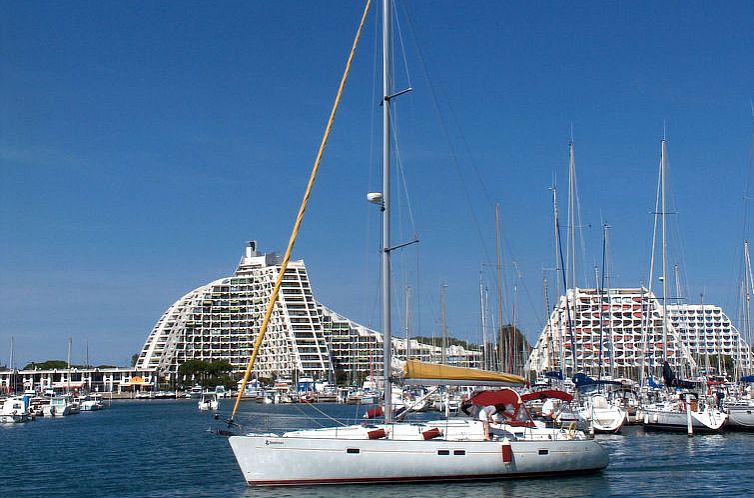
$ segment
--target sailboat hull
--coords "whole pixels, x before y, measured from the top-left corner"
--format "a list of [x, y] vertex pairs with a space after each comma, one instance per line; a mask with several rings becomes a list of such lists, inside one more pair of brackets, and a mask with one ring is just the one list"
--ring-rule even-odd
[[728, 426], [732, 429], [754, 431], [754, 403], [749, 405], [739, 406], [733, 405], [728, 407]]
[[530, 476], [583, 473], [597, 471], [607, 466], [608, 458], [606, 451], [594, 441], [515, 441], [510, 443], [510, 459], [507, 463], [503, 443], [499, 441], [391, 440], [363, 440], [280, 437], [271, 435], [230, 436], [231, 446], [247, 483], [254, 486], [300, 485], [323, 484], [500, 479]]
[[[650, 429], [674, 431], [686, 431], [688, 422], [686, 411], [673, 411], [648, 408], [644, 410], [644, 427]], [[691, 412], [691, 421], [694, 432], [716, 432], [721, 430], [726, 421], [727, 416], [723, 413], [715, 410], [706, 410], [702, 412]]]

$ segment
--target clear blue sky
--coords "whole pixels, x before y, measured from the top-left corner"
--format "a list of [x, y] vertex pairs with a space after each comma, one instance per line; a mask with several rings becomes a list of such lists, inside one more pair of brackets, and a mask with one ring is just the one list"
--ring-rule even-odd
[[[359, 2], [4, 2], [0, 8], [0, 363], [8, 362], [10, 337], [16, 338], [16, 364], [65, 357], [67, 336], [74, 337], [74, 361], [82, 361], [87, 338], [92, 362], [127, 364], [163, 311], [186, 291], [232, 272], [247, 240], [258, 239], [262, 249], [283, 251], [363, 5]], [[664, 122], [669, 142], [670, 186], [674, 209], [670, 262], [682, 262], [688, 296], [723, 305], [734, 315], [752, 127], [750, 100], [754, 94], [754, 5], [750, 2], [438, 2], [398, 4], [403, 48], [396, 57], [396, 87], [412, 86], [414, 91], [398, 100], [399, 150], [408, 196], [400, 192], [394, 241], [410, 241], [414, 232], [406, 206], [409, 199], [419, 244], [396, 258], [396, 287], [414, 286], [414, 333], [438, 333], [440, 284], [447, 283], [447, 324], [452, 335], [479, 341], [479, 274], [482, 267], [491, 292], [495, 288], [487, 265], [495, 260], [494, 202], [501, 203], [505, 239], [506, 321], [510, 320], [513, 282], [518, 268], [518, 324], [534, 340], [544, 319], [542, 269], [553, 266], [550, 185], [556, 175], [565, 216], [567, 143], [573, 126], [582, 210], [586, 256], [578, 258], [582, 276], [599, 263], [600, 223], [610, 223], [613, 285], [635, 286], [647, 278], [656, 175]], [[375, 17], [371, 13], [294, 257], [305, 259], [318, 300], [363, 324], [379, 327], [377, 279], [378, 217], [364, 194], [377, 189], [378, 109], [374, 95]]]

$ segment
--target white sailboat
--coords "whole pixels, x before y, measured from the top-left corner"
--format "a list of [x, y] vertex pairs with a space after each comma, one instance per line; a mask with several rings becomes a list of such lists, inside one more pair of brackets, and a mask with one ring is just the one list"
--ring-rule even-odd
[[719, 431], [726, 422], [727, 416], [707, 399], [699, 399], [697, 394], [691, 391], [696, 387], [693, 382], [680, 381], [676, 379], [668, 362], [667, 351], [668, 341], [667, 337], [666, 288], [667, 264], [666, 231], [666, 195], [665, 191], [667, 162], [667, 142], [664, 137], [661, 142], [660, 183], [658, 193], [661, 194], [662, 208], [659, 214], [662, 216], [662, 272], [663, 294], [662, 313], [663, 341], [663, 373], [666, 389], [674, 389], [678, 391], [670, 394], [669, 399], [642, 407], [644, 428], [674, 431], [686, 431], [690, 437], [695, 431]]
[[694, 397], [681, 395], [673, 399], [647, 406], [642, 409], [644, 427], [649, 429], [679, 431], [688, 431], [690, 436], [694, 432], [715, 432], [721, 430], [727, 419], [727, 415], [723, 412], [703, 401], [699, 401]]
[[[520, 436], [508, 430], [509, 437], [486, 440], [484, 424], [479, 420], [457, 419], [418, 423], [402, 423], [393, 421], [391, 381], [385, 383], [385, 420], [382, 424], [345, 426], [308, 430], [296, 430], [281, 434], [251, 433], [229, 437], [229, 443], [248, 485], [293, 485], [494, 479], [557, 474], [571, 474], [600, 470], [608, 465], [608, 452], [597, 443], [573, 432], [559, 435], [520, 431]], [[384, 370], [387, 378], [391, 372], [390, 283], [390, 116], [392, 92], [390, 83], [391, 23], [392, 6], [389, 0], [383, 1], [383, 192], [369, 195], [369, 199], [380, 204], [383, 216], [382, 287], [383, 298]], [[404, 378], [419, 384], [450, 384], [449, 379], [459, 376], [463, 385], [486, 384], [510, 385], [523, 383], [523, 378], [512, 375], [462, 369], [445, 365], [429, 365], [409, 360], [404, 367]], [[262, 326], [245, 376], [247, 380], [266, 326], [267, 317]], [[286, 253], [288, 258], [305, 206], [304, 202]], [[276, 296], [274, 292], [267, 313], [268, 317]]]
[[733, 429], [754, 431], [754, 400], [748, 399], [750, 400], [738, 400], [735, 402], [727, 405], [726, 409], [728, 417], [728, 426]]
[[754, 383], [754, 375], [750, 375], [742, 378], [740, 382], [746, 386], [738, 395], [729, 400], [726, 404], [726, 411], [728, 415], [728, 424], [732, 429], [749, 431], [754, 430], [754, 398], [752, 394]]

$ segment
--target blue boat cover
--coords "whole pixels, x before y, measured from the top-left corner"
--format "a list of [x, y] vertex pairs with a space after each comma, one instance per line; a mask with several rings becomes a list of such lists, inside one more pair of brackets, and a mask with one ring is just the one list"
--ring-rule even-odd
[[741, 382], [754, 383], [754, 375], [749, 375], [751, 376], [745, 376], [741, 378]]
[[551, 371], [549, 372], [545, 372], [544, 376], [548, 377], [553, 378], [560, 380], [564, 379], [562, 371]]

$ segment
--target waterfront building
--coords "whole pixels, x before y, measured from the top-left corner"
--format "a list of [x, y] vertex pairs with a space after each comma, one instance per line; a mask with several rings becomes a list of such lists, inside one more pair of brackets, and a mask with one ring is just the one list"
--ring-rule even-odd
[[74, 367], [70, 369], [39, 370], [35, 369], [9, 369], [0, 371], [0, 393], [30, 391], [43, 392], [52, 390], [57, 392], [85, 390], [89, 392], [98, 392], [119, 393], [155, 390], [158, 374], [156, 369], [147, 369], [112, 367], [80, 368]]
[[659, 299], [645, 288], [622, 288], [602, 291], [598, 289], [570, 289], [561, 297], [552, 312], [529, 357], [529, 370], [540, 372], [564, 368], [567, 373], [574, 373], [573, 360], [575, 352], [576, 370], [597, 375], [601, 366], [604, 375], [611, 374], [617, 377], [636, 377], [640, 370], [649, 368], [657, 372], [665, 358], [677, 372], [686, 373], [697, 370], [702, 355], [728, 355], [741, 367], [751, 354], [750, 348], [720, 307], [709, 305], [668, 305], [664, 310]]
[[[350, 320], [323, 306], [320, 306], [323, 327], [335, 369], [347, 373], [350, 379], [363, 378], [369, 375], [377, 374], [382, 375], [383, 336], [382, 334]], [[439, 362], [442, 356], [442, 348], [417, 341], [419, 340], [393, 337], [392, 342], [393, 353], [395, 358], [402, 360], [408, 358], [428, 362]], [[446, 349], [447, 363], [455, 366], [475, 368], [481, 368], [483, 351], [468, 349], [458, 345], [449, 345]]]
[[709, 358], [714, 356], [714, 361], [710, 362], [711, 367], [718, 368], [717, 359], [723, 356], [730, 357], [738, 372], [750, 370], [752, 358], [752, 349], [721, 307], [708, 304], [674, 304], [667, 307], [669, 317], [678, 331], [682, 340], [703, 369]]
[[[180, 365], [189, 360], [227, 361], [237, 373], [245, 370], [283, 258], [274, 253], [264, 254], [257, 250], [256, 242], [250, 242], [234, 274], [214, 281], [192, 290], [170, 306], [153, 327], [137, 360], [137, 368], [156, 369], [169, 380], [176, 379]], [[382, 354], [382, 334], [349, 320], [315, 301], [304, 261], [289, 261], [278, 298], [253, 373], [255, 377], [271, 378], [309, 377], [318, 380], [332, 380], [337, 369], [362, 377], [366, 373], [381, 374]], [[481, 353], [454, 346], [447, 349], [447, 355], [453, 364], [478, 366], [481, 361]], [[435, 359], [440, 357], [439, 348], [418, 343], [412, 339], [409, 349], [413, 358]], [[398, 355], [405, 355], [407, 349], [405, 340], [393, 339]]]

